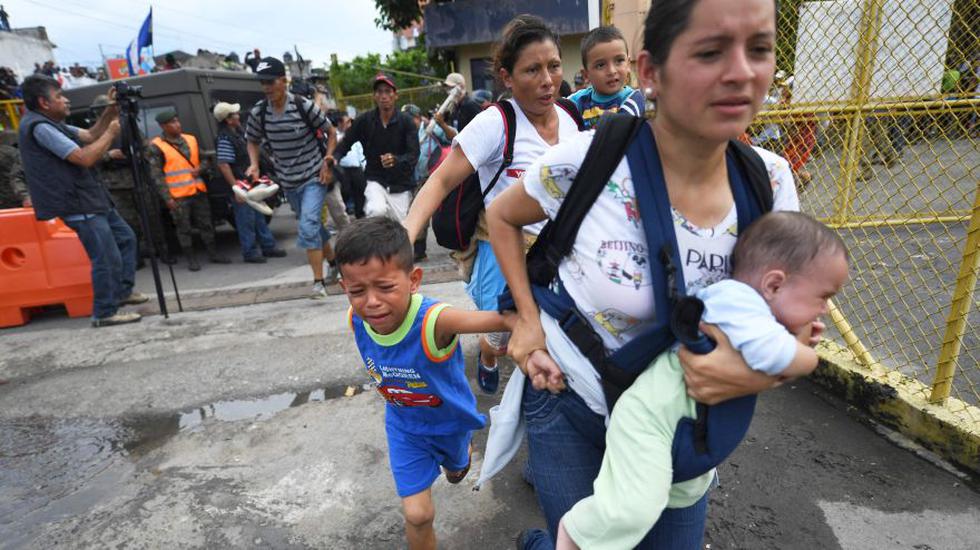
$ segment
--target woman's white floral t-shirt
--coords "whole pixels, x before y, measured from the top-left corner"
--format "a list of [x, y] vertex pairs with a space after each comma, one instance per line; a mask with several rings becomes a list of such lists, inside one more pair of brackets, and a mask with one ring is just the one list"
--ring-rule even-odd
[[[652, 322], [655, 310], [649, 261], [660, 261], [649, 253], [628, 163], [624, 157], [594, 205], [584, 219], [571, 253], [561, 263], [559, 272], [564, 285], [582, 313], [587, 316], [610, 350], [616, 349], [646, 328]], [[734, 204], [726, 217], [713, 227], [697, 227], [675, 210], [673, 216], [685, 283], [689, 294], [710, 284], [731, 277], [731, 256], [738, 233], [736, 208]], [[595, 132], [583, 132], [571, 139], [563, 138], [561, 143], [549, 149], [528, 168], [524, 178], [525, 190], [539, 203], [550, 219], [555, 217], [577, 173]], [[790, 168], [786, 160], [766, 150], [755, 148], [766, 164], [774, 194], [774, 210], [799, 210], [799, 203]]]

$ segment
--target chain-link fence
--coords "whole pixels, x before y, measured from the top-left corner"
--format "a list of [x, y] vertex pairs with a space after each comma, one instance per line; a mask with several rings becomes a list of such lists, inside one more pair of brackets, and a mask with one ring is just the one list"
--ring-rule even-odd
[[[448, 96], [448, 90], [440, 84], [437, 85], [398, 89], [397, 105], [399, 109], [404, 105], [409, 103], [417, 105], [424, 112], [435, 111]], [[345, 109], [349, 106], [354, 107], [358, 113], [375, 108], [373, 94], [360, 94], [349, 96], [341, 96], [337, 97], [338, 108]]]
[[837, 299], [831, 338], [850, 351], [857, 363], [900, 373], [924, 383], [923, 397], [935, 403], [980, 405], [980, 314], [977, 307], [977, 276], [980, 265], [980, 121], [980, 4], [975, 0], [883, 0], [780, 1], [777, 61], [780, 69], [764, 110], [749, 131], [751, 141], [785, 155], [795, 172], [803, 210], [838, 229], [850, 248], [853, 279]]

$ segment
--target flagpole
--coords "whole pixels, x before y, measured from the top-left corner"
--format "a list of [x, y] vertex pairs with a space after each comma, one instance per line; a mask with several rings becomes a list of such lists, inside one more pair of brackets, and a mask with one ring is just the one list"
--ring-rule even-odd
[[152, 61], [152, 65], [150, 72], [151, 74], [156, 67], [155, 50], [153, 44], [153, 29], [154, 21], [152, 15], [153, 11], [153, 7], [151, 3], [150, 8], [150, 34], [151, 40], [149, 46], [150, 58]]

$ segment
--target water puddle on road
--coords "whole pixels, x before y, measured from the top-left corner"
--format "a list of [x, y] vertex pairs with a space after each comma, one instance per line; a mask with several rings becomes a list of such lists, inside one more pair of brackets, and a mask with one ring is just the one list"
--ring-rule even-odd
[[129, 453], [138, 456], [158, 447], [171, 437], [182, 431], [193, 430], [207, 421], [237, 421], [250, 419], [258, 421], [266, 420], [287, 409], [313, 402], [321, 402], [343, 397], [349, 397], [363, 392], [371, 385], [340, 385], [331, 387], [293, 393], [287, 392], [254, 399], [220, 401], [185, 411], [166, 415], [136, 416], [122, 420], [124, 424], [138, 436], [124, 442], [123, 446]]
[[28, 543], [43, 525], [73, 517], [89, 509], [95, 504], [122, 491], [135, 472], [134, 460], [161, 446], [178, 433], [196, 429], [208, 422], [225, 422], [247, 420], [264, 421], [287, 409], [313, 402], [321, 402], [360, 394], [371, 386], [345, 385], [298, 392], [287, 392], [254, 399], [220, 401], [185, 411], [167, 414], [133, 416], [116, 419], [31, 417], [0, 420], [0, 542], [0, 548], [11, 542], [13, 548]]
[[353, 385], [344, 384], [308, 391], [279, 393], [254, 399], [240, 399], [225, 401], [219, 401], [188, 410], [166, 415], [149, 415], [126, 418], [121, 421], [137, 436], [123, 442], [123, 446], [129, 454], [137, 458], [158, 447], [179, 432], [193, 430], [210, 421], [233, 422], [240, 420], [266, 420], [285, 410], [302, 405], [344, 397], [352, 397], [371, 387], [370, 385]]

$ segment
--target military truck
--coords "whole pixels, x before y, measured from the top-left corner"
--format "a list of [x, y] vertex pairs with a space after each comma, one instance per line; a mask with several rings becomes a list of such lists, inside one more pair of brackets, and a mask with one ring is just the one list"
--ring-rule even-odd
[[[196, 136], [200, 145], [202, 157], [213, 156], [215, 139], [218, 128], [212, 113], [213, 106], [220, 101], [241, 104], [243, 124], [252, 106], [264, 97], [257, 79], [252, 73], [184, 68], [176, 70], [162, 72], [126, 79], [131, 86], [142, 86], [142, 97], [139, 101], [140, 110], [138, 119], [141, 130], [148, 140], [162, 134], [155, 120], [156, 114], [167, 109], [176, 109], [184, 132]], [[64, 90], [64, 94], [71, 102], [71, 114], [67, 122], [85, 128], [94, 122], [94, 116], [91, 106], [97, 95], [106, 94], [113, 83], [107, 81], [93, 85]], [[213, 218], [217, 225], [223, 221], [234, 222], [229, 205], [231, 190], [216, 169], [206, 178]]]

